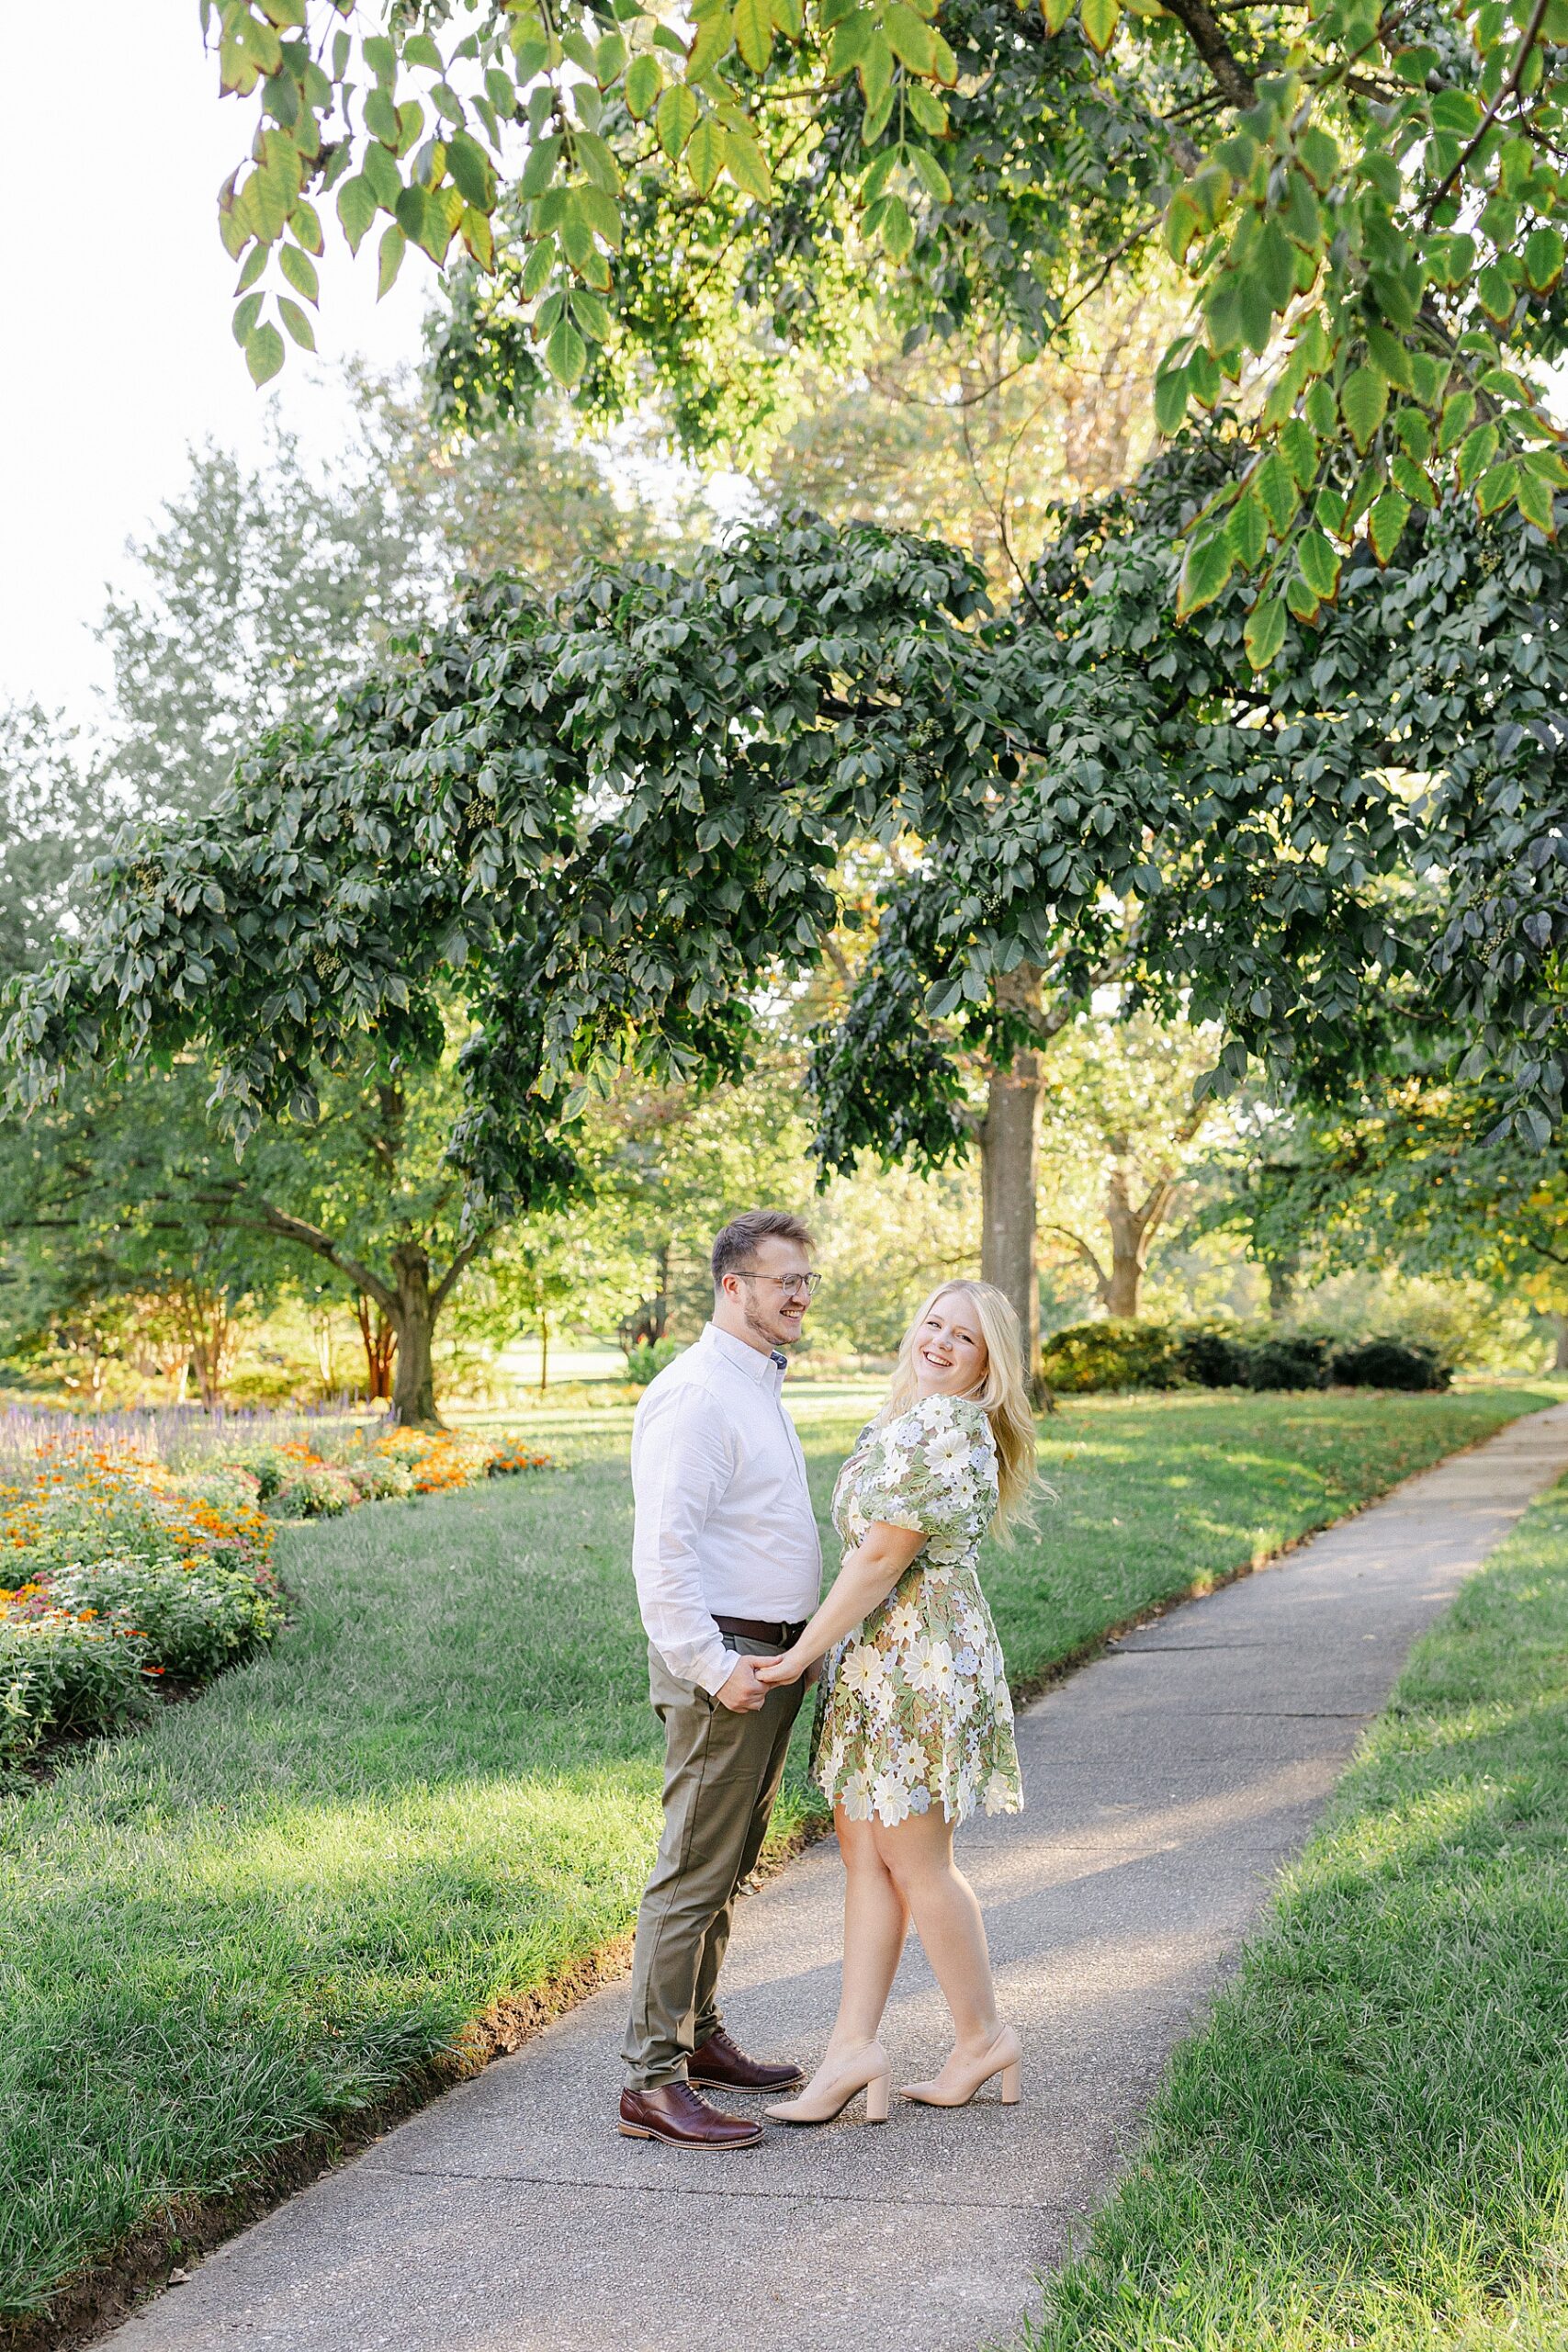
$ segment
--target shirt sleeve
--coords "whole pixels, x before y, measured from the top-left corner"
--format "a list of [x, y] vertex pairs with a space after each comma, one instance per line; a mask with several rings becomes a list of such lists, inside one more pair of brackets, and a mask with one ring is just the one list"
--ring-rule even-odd
[[633, 1566], [641, 1615], [649, 1637], [676, 1679], [694, 1683], [711, 1695], [723, 1685], [738, 1662], [738, 1654], [728, 1648], [705, 1602], [695, 1540], [729, 1484], [734, 1467], [728, 1430], [712, 1399], [700, 1389], [683, 1383], [660, 1395], [650, 1392], [641, 1408], [633, 1460], [635, 1513]]
[[972, 1400], [938, 1396], [927, 1398], [892, 1421], [881, 1431], [860, 1485], [859, 1506], [868, 1523], [888, 1523], [945, 1543], [960, 1532], [976, 1499], [977, 1475], [987, 1471], [995, 1484], [982, 1430], [983, 1413]]

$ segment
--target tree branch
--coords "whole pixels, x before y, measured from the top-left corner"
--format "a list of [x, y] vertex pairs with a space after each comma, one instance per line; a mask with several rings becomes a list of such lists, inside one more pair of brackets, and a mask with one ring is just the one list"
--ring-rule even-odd
[[1222, 95], [1232, 105], [1238, 107], [1251, 107], [1256, 98], [1255, 82], [1231, 49], [1220, 22], [1205, 0], [1165, 0], [1168, 10], [1186, 28], [1194, 46]]
[[1041, 1229], [1045, 1233], [1054, 1233], [1061, 1237], [1072, 1250], [1089, 1268], [1094, 1275], [1098, 1294], [1102, 1301], [1108, 1298], [1110, 1290], [1109, 1280], [1100, 1261], [1091, 1247], [1080, 1237], [1065, 1227], [1048, 1223]]
[[446, 1272], [431, 1294], [431, 1309], [433, 1321], [439, 1313], [463, 1272], [488, 1243], [495, 1229], [493, 1226], [487, 1226], [457, 1251]]
[[265, 1229], [278, 1238], [288, 1239], [323, 1258], [376, 1303], [394, 1324], [400, 1318], [397, 1293], [368, 1267], [343, 1249], [321, 1229], [278, 1208], [268, 1201], [254, 1199], [251, 1203]]
[[1517, 95], [1526, 63], [1542, 28], [1551, 0], [1538, 0], [1524, 33], [1511, 71], [1460, 157], [1426, 208], [1423, 220], [1428, 224], [1435, 211], [1456, 183], [1497, 119], [1501, 107], [1510, 96]]

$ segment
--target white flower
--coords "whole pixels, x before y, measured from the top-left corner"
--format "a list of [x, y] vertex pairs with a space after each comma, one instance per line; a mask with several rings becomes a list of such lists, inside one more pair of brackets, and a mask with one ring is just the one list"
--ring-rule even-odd
[[919, 1635], [921, 1625], [921, 1612], [911, 1600], [897, 1603], [890, 1611], [886, 1620], [886, 1629], [893, 1643], [901, 1645], [909, 1643]]
[[987, 1783], [984, 1798], [984, 1807], [987, 1815], [998, 1814], [1012, 1808], [1015, 1795], [1010, 1781], [1004, 1774], [998, 1771], [992, 1774]]
[[957, 1683], [953, 1693], [951, 1702], [955, 1719], [960, 1725], [966, 1724], [975, 1712], [979, 1702], [978, 1690], [973, 1679], [963, 1679]]
[[852, 1644], [845, 1651], [840, 1665], [838, 1678], [842, 1688], [849, 1691], [869, 1693], [886, 1679], [882, 1661], [873, 1645], [862, 1641]]
[[944, 1639], [921, 1639], [912, 1645], [907, 1673], [911, 1688], [942, 1695], [951, 1691], [953, 1684], [953, 1661], [951, 1647]]
[[949, 1426], [932, 1436], [927, 1443], [926, 1457], [932, 1471], [939, 1476], [948, 1479], [954, 1477], [966, 1466], [970, 1450], [968, 1439], [961, 1430]]
[[888, 1772], [876, 1776], [872, 1793], [872, 1804], [875, 1815], [888, 1826], [897, 1826], [906, 1818], [910, 1809], [908, 1790], [904, 1782]]

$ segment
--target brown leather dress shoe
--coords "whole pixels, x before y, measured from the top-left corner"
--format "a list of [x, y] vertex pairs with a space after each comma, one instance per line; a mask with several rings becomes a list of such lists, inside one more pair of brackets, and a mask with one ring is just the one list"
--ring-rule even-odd
[[806, 2079], [801, 2068], [790, 2063], [770, 2064], [750, 2059], [720, 2028], [688, 2060], [688, 2078], [693, 2084], [747, 2091], [775, 2092], [798, 2086]]
[[621, 2093], [619, 2132], [626, 2136], [648, 2138], [693, 2148], [727, 2150], [751, 2147], [763, 2138], [761, 2126], [746, 2119], [724, 2113], [705, 2102], [687, 2082], [679, 2080], [649, 2090], [626, 2089]]

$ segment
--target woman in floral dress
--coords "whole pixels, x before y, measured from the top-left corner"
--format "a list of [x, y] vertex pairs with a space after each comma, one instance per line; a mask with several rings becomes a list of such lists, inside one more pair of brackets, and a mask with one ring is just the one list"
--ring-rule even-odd
[[844, 1966], [840, 2012], [818, 2074], [798, 2098], [767, 2110], [781, 2122], [826, 2122], [865, 2088], [869, 2120], [886, 2118], [890, 2070], [877, 2037], [908, 1924], [912, 1919], [953, 2017], [954, 2047], [935, 2078], [906, 2086], [905, 2096], [934, 2105], [964, 2105], [985, 2082], [1000, 2075], [1004, 2102], [1017, 2099], [1021, 2053], [1016, 2032], [998, 2018], [983, 1920], [973, 1891], [953, 1860], [953, 1829], [977, 1808], [994, 1814], [1020, 1809], [1022, 1789], [1002, 1655], [977, 1575], [978, 1546], [989, 1528], [1018, 1517], [1036, 1483], [1034, 1425], [1024, 1387], [1019, 1323], [1008, 1300], [990, 1284], [949, 1283], [929, 1298], [905, 1338], [888, 1399], [845, 1464], [834, 1494], [834, 1523], [846, 1549], [840, 1576], [795, 1645], [759, 1671], [766, 1682], [792, 1681], [826, 1657], [814, 1744], [814, 1772], [831, 1803], [846, 1873]]

